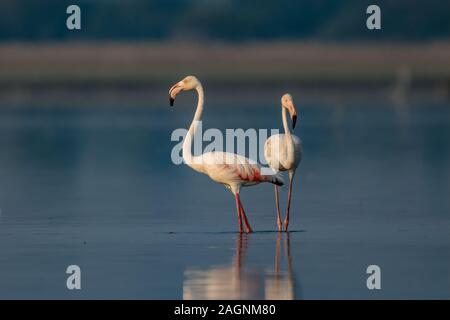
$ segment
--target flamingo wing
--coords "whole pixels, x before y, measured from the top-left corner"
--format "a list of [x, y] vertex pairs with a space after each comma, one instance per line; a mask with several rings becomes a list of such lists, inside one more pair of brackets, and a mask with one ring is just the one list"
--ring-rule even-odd
[[262, 182], [269, 181], [267, 176], [262, 175], [260, 166], [254, 161], [245, 157], [236, 154], [225, 152], [209, 152], [202, 155], [204, 171], [209, 177], [215, 181], [229, 186], [234, 185], [243, 185], [247, 186], [257, 184]]

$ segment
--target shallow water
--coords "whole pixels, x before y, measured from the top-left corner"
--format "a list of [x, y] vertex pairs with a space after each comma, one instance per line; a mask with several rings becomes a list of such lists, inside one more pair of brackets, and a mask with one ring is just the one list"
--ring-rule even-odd
[[[95, 107], [90, 108], [26, 107], [0, 109], [0, 298], [176, 298], [269, 298], [296, 299], [331, 298], [450, 298], [450, 107], [446, 105], [425, 105], [403, 108], [383, 105], [342, 107], [303, 105], [300, 125], [296, 132], [303, 140], [304, 156], [295, 180], [290, 234], [275, 233], [275, 216], [272, 185], [242, 189], [242, 199], [255, 233], [241, 236], [237, 232], [234, 198], [227, 190], [187, 167], [173, 165], [170, 159], [172, 129], [187, 126], [193, 115], [192, 107], [183, 106], [170, 113], [167, 107]], [[279, 110], [270, 106], [255, 107], [246, 105], [239, 108], [211, 108], [205, 111], [204, 126], [220, 128], [275, 128], [281, 125]], [[82, 272], [82, 290], [69, 292], [66, 287], [66, 267], [72, 264], [80, 265]], [[381, 290], [368, 290], [366, 269], [371, 263], [381, 267]], [[284, 190], [281, 196], [284, 209], [287, 194]]]

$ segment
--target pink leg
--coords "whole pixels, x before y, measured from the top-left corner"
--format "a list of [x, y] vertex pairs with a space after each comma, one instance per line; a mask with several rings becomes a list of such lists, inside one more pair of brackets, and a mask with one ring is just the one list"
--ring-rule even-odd
[[278, 232], [282, 231], [282, 224], [280, 212], [279, 203], [278, 186], [276, 185], [274, 186], [275, 190], [275, 198], [276, 202], [277, 218], [277, 222]]
[[287, 213], [284, 222], [284, 227], [286, 233], [288, 230], [289, 220], [290, 208], [291, 200], [292, 188], [293, 180], [291, 176], [290, 179], [290, 183], [288, 197]]
[[246, 216], [244, 209], [240, 200], [239, 194], [237, 197], [238, 197], [239, 205], [240, 203], [241, 212], [245, 225], [246, 229], [246, 233], [251, 233], [253, 232], [251, 227]]
[[242, 225], [241, 212], [240, 203], [239, 199], [238, 194], [235, 194], [236, 205], [238, 218], [239, 232], [242, 233], [243, 231]]

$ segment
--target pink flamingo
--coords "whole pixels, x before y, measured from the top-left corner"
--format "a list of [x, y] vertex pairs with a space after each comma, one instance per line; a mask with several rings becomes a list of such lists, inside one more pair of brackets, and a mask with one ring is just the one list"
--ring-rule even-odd
[[170, 88], [169, 92], [170, 100], [170, 104], [172, 107], [177, 94], [182, 91], [196, 90], [198, 97], [197, 108], [192, 122], [183, 143], [182, 150], [183, 158], [186, 164], [196, 171], [207, 175], [214, 181], [223, 185], [233, 193], [235, 197], [238, 218], [239, 232], [242, 233], [242, 220], [244, 221], [247, 233], [253, 232], [252, 231], [239, 196], [241, 187], [256, 185], [263, 182], [268, 182], [279, 186], [283, 185], [283, 181], [281, 177], [277, 175], [265, 175], [261, 174], [261, 167], [253, 161], [245, 157], [232, 153], [215, 151], [202, 154], [198, 156], [193, 156], [191, 152], [193, 137], [197, 129], [198, 124], [201, 120], [204, 102], [204, 93], [203, 88], [199, 80], [193, 76], [188, 76]]
[[[293, 130], [295, 127], [297, 116], [297, 112], [291, 95], [287, 93], [283, 95], [281, 99], [282, 113], [282, 118], [285, 134], [272, 135], [266, 142], [264, 148], [266, 160], [271, 168], [276, 172], [281, 171], [287, 171], [289, 176], [289, 188], [287, 210], [286, 216], [284, 220], [284, 231], [288, 232], [289, 219], [293, 181], [298, 165], [300, 164], [302, 156], [302, 143], [299, 137], [291, 133], [287, 123], [287, 119], [286, 110], [291, 114], [292, 128]], [[278, 231], [282, 231], [282, 226], [280, 213], [278, 191], [278, 187], [275, 185], [275, 197], [277, 213], [277, 219]]]

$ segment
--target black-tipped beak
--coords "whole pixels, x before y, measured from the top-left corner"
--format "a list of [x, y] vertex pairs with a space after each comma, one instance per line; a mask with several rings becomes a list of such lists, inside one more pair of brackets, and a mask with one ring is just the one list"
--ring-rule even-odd
[[297, 119], [297, 115], [296, 114], [292, 116], [292, 128], [295, 129], [295, 127]]
[[296, 109], [294, 105], [292, 100], [288, 100], [286, 104], [286, 108], [287, 108], [289, 112], [291, 117], [292, 127], [294, 130], [297, 120], [297, 114]]
[[169, 101], [171, 108], [174, 104], [175, 98], [178, 93], [183, 90], [182, 85], [181, 87], [180, 83], [178, 83], [176, 84], [170, 88], [169, 93]]

